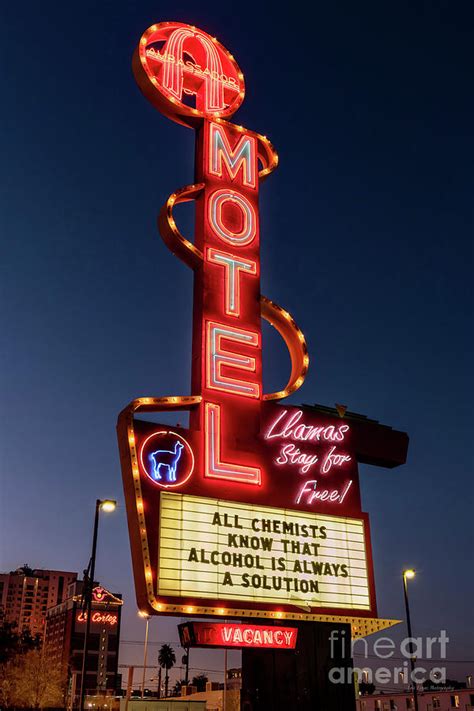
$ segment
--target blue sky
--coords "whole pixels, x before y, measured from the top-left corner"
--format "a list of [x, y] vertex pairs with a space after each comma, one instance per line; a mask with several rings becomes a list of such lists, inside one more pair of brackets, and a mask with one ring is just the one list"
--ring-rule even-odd
[[[217, 37], [234, 53], [246, 77], [247, 97], [235, 120], [269, 136], [280, 154], [280, 165], [261, 190], [262, 292], [292, 313], [307, 337], [312, 360], [306, 383], [290, 402], [346, 403], [350, 408], [410, 433], [408, 465], [392, 471], [360, 468], [364, 509], [370, 513], [380, 616], [403, 617], [400, 570], [409, 563], [420, 572], [412, 587], [413, 623], [418, 635], [448, 629], [453, 659], [474, 659], [465, 621], [471, 613], [472, 565], [471, 329], [472, 325], [472, 94], [469, 28], [474, 15], [469, 3], [400, 2], [395, 4], [338, 2], [291, 5], [291, 17], [272, 3], [163, 2], [35, 3], [2, 6], [3, 104], [1, 220], [3, 241], [2, 298], [2, 519], [1, 569], [9, 570], [24, 562], [40, 567], [83, 570], [89, 555], [94, 502], [97, 497], [116, 497], [122, 504], [117, 512], [102, 520], [97, 571], [102, 584], [125, 595], [123, 639], [141, 640], [144, 624], [137, 619], [115, 431], [116, 414], [135, 396], [189, 393], [192, 292], [191, 272], [167, 251], [156, 231], [156, 214], [169, 193], [193, 180], [193, 132], [160, 116], [141, 95], [131, 75], [131, 54], [142, 32], [153, 22], [170, 19], [193, 23]], [[283, 347], [264, 331], [264, 369], [266, 390], [284, 383], [289, 363]], [[176, 619], [152, 621], [153, 640], [176, 640]], [[219, 669], [222, 653], [195, 653], [197, 667]], [[123, 645], [122, 662], [140, 661], [140, 646]], [[471, 665], [455, 665], [457, 676], [462, 676]]]

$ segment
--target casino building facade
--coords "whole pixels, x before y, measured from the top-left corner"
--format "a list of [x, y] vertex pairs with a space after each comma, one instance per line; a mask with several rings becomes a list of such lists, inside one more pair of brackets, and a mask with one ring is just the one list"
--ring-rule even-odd
[[75, 581], [77, 577], [77, 573], [69, 571], [61, 571], [45, 569], [32, 569], [26, 564], [8, 573], [0, 573], [0, 619], [13, 624], [19, 633], [29, 631], [32, 636], [43, 635], [45, 627], [45, 621], [48, 608], [58, 605], [66, 599], [69, 584]]
[[[119, 593], [112, 593], [97, 584], [93, 590], [92, 611], [88, 652], [86, 663], [86, 693], [91, 695], [110, 693], [120, 687], [120, 675], [118, 675], [118, 653], [119, 649], [121, 609], [123, 602]], [[82, 581], [77, 581], [69, 586], [67, 600], [48, 610], [47, 614], [44, 644], [44, 653], [52, 667], [60, 667], [68, 677], [70, 693], [73, 697], [79, 693], [81, 678], [85, 630], [86, 626], [86, 614], [81, 607]]]

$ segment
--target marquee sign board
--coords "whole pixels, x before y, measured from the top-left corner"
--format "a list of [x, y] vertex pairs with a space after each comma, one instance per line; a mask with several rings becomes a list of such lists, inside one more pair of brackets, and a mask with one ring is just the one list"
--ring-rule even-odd
[[367, 563], [366, 536], [363, 520], [266, 507], [164, 492], [161, 496], [159, 540], [160, 575], [158, 581], [158, 595], [166, 596], [207, 598], [226, 601], [239, 599], [259, 604], [297, 605], [309, 608], [334, 608], [370, 610], [371, 604]]
[[[215, 39], [197, 28], [179, 23], [159, 23], [145, 32], [132, 59], [135, 77], [144, 95], [165, 115], [196, 130], [196, 182], [171, 194], [159, 214], [159, 228], [166, 245], [194, 271], [192, 396], [138, 397], [119, 415], [118, 432], [138, 603], [148, 613], [250, 616], [298, 619], [358, 619], [360, 630], [377, 617], [368, 518], [361, 509], [358, 462], [394, 467], [405, 462], [408, 436], [361, 416], [328, 408], [283, 406], [277, 403], [298, 389], [306, 377], [309, 361], [305, 338], [289, 313], [260, 293], [260, 256], [259, 185], [278, 165], [277, 153], [266, 137], [227, 121], [244, 99], [244, 77], [232, 55]], [[289, 350], [292, 367], [288, 383], [277, 392], [263, 393], [261, 317], [277, 329]], [[189, 428], [153, 424], [136, 418], [138, 412], [189, 410]], [[175, 204], [194, 200], [196, 217], [194, 241], [181, 234], [172, 214]], [[383, 621], [374, 621], [372, 627], [378, 629]]]

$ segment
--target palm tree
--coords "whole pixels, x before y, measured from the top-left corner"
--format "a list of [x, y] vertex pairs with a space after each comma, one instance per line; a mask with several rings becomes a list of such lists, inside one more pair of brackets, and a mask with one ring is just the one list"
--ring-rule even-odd
[[163, 644], [159, 651], [158, 658], [158, 663], [160, 667], [160, 672], [163, 667], [165, 670], [165, 698], [168, 694], [169, 670], [173, 667], [176, 662], [176, 658], [175, 653], [172, 647], [167, 644]]

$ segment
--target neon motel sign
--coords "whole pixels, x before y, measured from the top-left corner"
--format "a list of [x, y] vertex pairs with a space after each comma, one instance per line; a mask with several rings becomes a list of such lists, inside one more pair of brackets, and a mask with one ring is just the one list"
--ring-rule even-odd
[[[319, 620], [335, 611], [365, 620], [376, 618], [376, 610], [368, 519], [361, 509], [357, 463], [364, 462], [392, 467], [406, 461], [407, 436], [371, 421], [329, 409], [282, 407], [277, 402], [298, 390], [307, 375], [309, 360], [305, 337], [288, 312], [260, 293], [259, 185], [278, 167], [278, 155], [267, 137], [229, 121], [245, 97], [244, 77], [233, 56], [217, 40], [193, 26], [165, 21], [149, 28], [142, 36], [133, 57], [133, 73], [142, 92], [162, 114], [196, 131], [196, 181], [170, 194], [159, 214], [159, 233], [171, 251], [194, 271], [192, 395], [136, 398], [119, 416], [118, 433], [138, 602], [149, 613], [251, 616]], [[292, 361], [288, 383], [276, 392], [263, 393], [261, 318], [275, 327], [287, 346]], [[189, 428], [171, 428], [136, 419], [138, 412], [189, 410]], [[181, 234], [173, 213], [176, 204], [194, 201], [196, 218], [194, 240]], [[316, 526], [327, 531], [325, 542], [305, 540]], [[252, 530], [253, 521], [262, 521], [262, 530]], [[374, 629], [385, 625], [377, 619]]]

